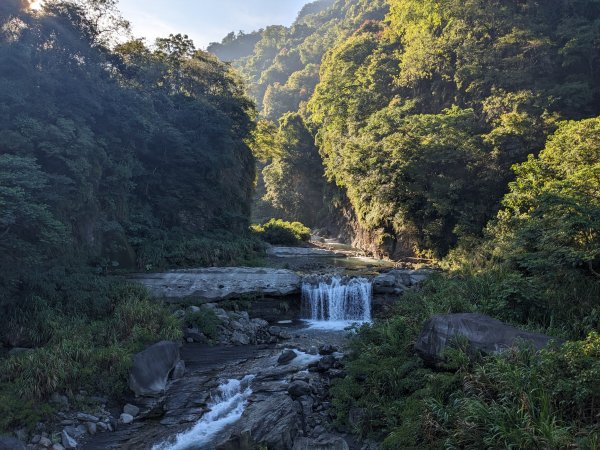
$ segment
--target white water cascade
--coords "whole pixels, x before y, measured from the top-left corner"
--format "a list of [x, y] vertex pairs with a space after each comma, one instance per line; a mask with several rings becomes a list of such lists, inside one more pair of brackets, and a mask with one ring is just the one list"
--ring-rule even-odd
[[371, 316], [372, 283], [365, 278], [353, 278], [345, 279], [339, 276], [335, 276], [329, 279], [321, 279], [314, 283], [306, 281], [302, 286], [302, 306], [304, 316], [312, 321], [345, 323], [352, 322], [370, 322]]
[[227, 426], [237, 422], [240, 418], [247, 405], [247, 400], [252, 393], [250, 385], [255, 375], [248, 375], [241, 380], [231, 379], [219, 386], [218, 391], [208, 406], [210, 410], [191, 430], [178, 434], [174, 439], [154, 446], [151, 450], [203, 450], [211, 448], [211, 439]]

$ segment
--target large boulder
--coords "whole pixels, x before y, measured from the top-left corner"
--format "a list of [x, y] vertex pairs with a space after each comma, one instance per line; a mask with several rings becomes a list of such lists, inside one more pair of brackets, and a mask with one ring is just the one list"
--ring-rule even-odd
[[431, 271], [426, 269], [415, 270], [399, 269], [394, 269], [376, 276], [373, 280], [373, 294], [402, 294], [406, 288], [417, 285], [424, 281], [431, 273]]
[[465, 313], [461, 314], [438, 315], [433, 316], [425, 325], [415, 344], [415, 350], [427, 361], [440, 361], [444, 350], [451, 341], [460, 336], [467, 340], [471, 349], [486, 354], [497, 353], [515, 345], [518, 341], [522, 341], [536, 349], [540, 349], [546, 346], [553, 338], [542, 334], [524, 331], [482, 314]]
[[300, 293], [301, 278], [294, 272], [289, 270], [265, 268], [233, 268], [211, 268], [188, 270], [182, 270], [164, 273], [144, 274], [135, 275], [130, 280], [142, 284], [156, 297], [176, 301], [187, 298], [192, 298], [207, 302], [252, 296], [261, 296], [266, 295], [280, 297]]
[[162, 341], [151, 346], [145, 350], [135, 355], [129, 377], [129, 388], [138, 396], [155, 396], [159, 395], [165, 391], [170, 373], [174, 370], [180, 358], [179, 353], [179, 344], [169, 341]]

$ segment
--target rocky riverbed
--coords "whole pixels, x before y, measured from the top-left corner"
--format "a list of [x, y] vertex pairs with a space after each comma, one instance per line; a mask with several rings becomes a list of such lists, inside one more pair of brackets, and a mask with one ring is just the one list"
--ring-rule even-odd
[[[138, 415], [130, 424], [118, 423], [116, 432], [102, 434], [82, 440], [81, 448], [95, 450], [114, 448], [171, 450], [180, 449], [251, 449], [260, 444], [279, 449], [364, 449], [366, 444], [357, 444], [351, 437], [337, 434], [332, 426], [333, 413], [329, 396], [329, 387], [331, 380], [345, 375], [342, 358], [346, 340], [346, 331], [318, 330], [294, 324], [282, 327], [289, 339], [281, 339], [275, 344], [253, 345], [231, 347], [185, 344], [180, 351], [186, 367], [183, 377], [170, 382], [164, 394], [158, 397], [133, 399], [132, 404], [139, 409]], [[233, 423], [228, 423], [228, 410], [220, 416], [205, 418], [231, 398], [215, 403], [214, 399], [223, 397], [223, 386], [237, 385], [240, 390], [235, 393], [243, 403], [238, 404]]]

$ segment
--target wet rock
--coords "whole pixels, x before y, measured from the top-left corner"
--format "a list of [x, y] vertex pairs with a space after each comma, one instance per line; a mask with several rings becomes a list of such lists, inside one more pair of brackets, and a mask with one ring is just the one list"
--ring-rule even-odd
[[515, 345], [518, 341], [522, 341], [538, 350], [546, 346], [554, 338], [542, 334], [524, 331], [487, 316], [480, 314], [465, 313], [464, 314], [435, 315], [425, 325], [415, 344], [415, 349], [424, 360], [431, 362], [437, 362], [441, 360], [445, 348], [454, 340], [461, 337], [467, 341], [471, 350], [489, 354], [500, 352]]
[[284, 392], [280, 393], [266, 393], [260, 396], [253, 396], [249, 405], [238, 422], [228, 432], [228, 436], [221, 438], [220, 443], [216, 446], [217, 450], [238, 450], [242, 448], [253, 448], [263, 446], [279, 450], [291, 450], [296, 439], [302, 428], [302, 413], [301, 406]]
[[155, 396], [165, 391], [169, 375], [176, 365], [179, 360], [179, 346], [176, 342], [162, 341], [135, 355], [133, 359], [133, 364], [129, 378], [129, 388], [139, 396]]
[[65, 447], [62, 445], [58, 443], [52, 445], [52, 450], [65, 450]]
[[65, 431], [63, 430], [61, 434], [61, 441], [62, 445], [65, 449], [69, 450], [77, 448], [78, 444], [76, 440], [72, 437]]
[[319, 350], [319, 354], [322, 355], [326, 356], [327, 355], [331, 355], [337, 351], [337, 348], [329, 344], [325, 344], [325, 345], [320, 346]]
[[293, 350], [286, 350], [279, 356], [278, 361], [277, 361], [279, 365], [284, 365], [288, 364], [298, 356], [298, 354]]
[[299, 293], [301, 281], [297, 274], [289, 270], [265, 268], [232, 268], [209, 268], [177, 271], [162, 273], [136, 275], [130, 280], [142, 284], [150, 291], [153, 296], [170, 300], [178, 300], [182, 298], [191, 297], [209, 301], [217, 301], [254, 295], [258, 296], [271, 295], [280, 297]]
[[298, 380], [291, 383], [288, 388], [288, 392], [291, 397], [295, 400], [306, 395], [311, 395], [311, 390], [310, 385], [304, 381]]
[[18, 439], [4, 436], [0, 436], [0, 450], [25, 450], [26, 446]]
[[300, 437], [294, 443], [293, 450], [349, 450], [349, 447], [346, 441], [342, 438], [337, 436], [325, 434], [315, 438]]
[[123, 413], [131, 416], [135, 418], [136, 417], [138, 416], [140, 412], [140, 408], [134, 405], [130, 404], [126, 404], [123, 408]]
[[120, 416], [120, 422], [127, 425], [128, 424], [132, 423], [134, 421], [134, 417], [132, 415], [124, 413], [123, 412]]
[[316, 355], [320, 352], [319, 351], [316, 346], [311, 346], [307, 351], [308, 354], [312, 355]]
[[322, 357], [318, 362], [317, 365], [317, 371], [322, 373], [328, 371], [333, 368], [336, 362], [336, 360], [334, 356], [330, 355]]

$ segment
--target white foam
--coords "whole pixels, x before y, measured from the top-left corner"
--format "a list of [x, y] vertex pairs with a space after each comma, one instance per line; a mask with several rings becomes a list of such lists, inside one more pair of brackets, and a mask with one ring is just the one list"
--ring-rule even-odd
[[178, 434], [173, 441], [166, 442], [153, 446], [153, 450], [180, 450], [197, 449], [210, 444], [211, 439], [221, 430], [239, 420], [243, 413], [247, 405], [247, 400], [252, 393], [250, 384], [255, 375], [249, 375], [240, 380], [229, 380], [223, 384], [218, 389], [218, 393], [209, 405], [210, 411], [203, 416], [202, 418], [191, 430]]
[[308, 328], [312, 329], [321, 330], [338, 331], [342, 331], [346, 329], [355, 325], [359, 326], [372, 323], [371, 321], [362, 321], [340, 320], [335, 321], [313, 320], [304, 320], [308, 324]]

